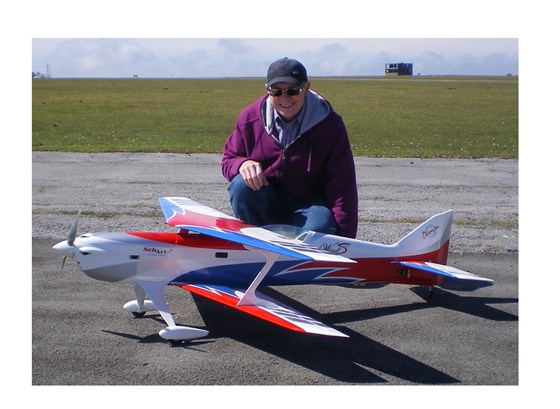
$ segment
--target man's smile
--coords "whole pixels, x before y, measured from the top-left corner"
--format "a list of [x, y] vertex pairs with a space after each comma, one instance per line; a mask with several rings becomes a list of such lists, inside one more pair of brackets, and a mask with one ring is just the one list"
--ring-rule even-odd
[[283, 108], [290, 108], [294, 106], [296, 104], [293, 102], [289, 104], [281, 103], [279, 103], [279, 106]]

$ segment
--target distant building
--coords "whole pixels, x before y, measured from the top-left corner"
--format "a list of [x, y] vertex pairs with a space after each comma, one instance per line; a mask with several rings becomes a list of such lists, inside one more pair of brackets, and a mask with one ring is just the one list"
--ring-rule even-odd
[[409, 76], [413, 76], [413, 63], [404, 63], [389, 63], [385, 64], [385, 76], [402, 76], [404, 75]]

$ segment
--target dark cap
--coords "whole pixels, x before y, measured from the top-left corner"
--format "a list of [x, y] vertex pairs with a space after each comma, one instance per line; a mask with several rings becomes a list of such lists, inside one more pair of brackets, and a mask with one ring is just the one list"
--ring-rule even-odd
[[284, 82], [298, 86], [308, 81], [307, 73], [305, 68], [299, 61], [285, 57], [284, 58], [274, 62], [270, 65], [267, 76], [266, 88], [268, 88], [275, 83]]

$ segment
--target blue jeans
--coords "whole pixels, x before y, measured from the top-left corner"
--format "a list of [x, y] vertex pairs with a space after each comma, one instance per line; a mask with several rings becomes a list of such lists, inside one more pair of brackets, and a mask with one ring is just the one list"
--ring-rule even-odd
[[310, 230], [328, 234], [336, 234], [337, 227], [333, 214], [323, 201], [304, 202], [300, 201], [282, 200], [276, 191], [270, 185], [264, 186], [259, 191], [254, 191], [245, 184], [239, 173], [230, 183], [229, 187], [230, 201], [235, 216], [246, 223], [258, 226], [263, 226], [273, 224], [286, 224], [300, 227], [306, 230]]

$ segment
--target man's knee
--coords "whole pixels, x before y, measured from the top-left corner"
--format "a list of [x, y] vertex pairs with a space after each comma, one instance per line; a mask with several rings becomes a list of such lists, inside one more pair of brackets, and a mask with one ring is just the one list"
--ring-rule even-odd
[[247, 194], [251, 194], [252, 190], [247, 186], [243, 180], [242, 176], [239, 174], [233, 178], [230, 183], [228, 189], [230, 196], [230, 200], [233, 202], [244, 198]]
[[305, 229], [328, 234], [335, 234], [337, 230], [336, 221], [332, 212], [329, 208], [321, 205], [313, 205], [306, 208], [296, 211], [293, 218], [293, 224], [297, 225]]

